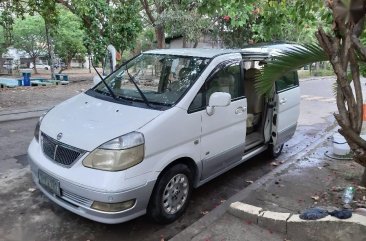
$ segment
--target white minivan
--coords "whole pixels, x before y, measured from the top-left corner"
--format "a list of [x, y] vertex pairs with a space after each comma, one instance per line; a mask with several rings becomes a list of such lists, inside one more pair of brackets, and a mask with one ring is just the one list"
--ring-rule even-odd
[[35, 130], [35, 137], [29, 146], [28, 153], [33, 179], [40, 190], [55, 203], [81, 216], [103, 223], [118, 223], [127, 221], [147, 213], [156, 222], [169, 223], [181, 216], [187, 207], [192, 190], [265, 150], [275, 156], [280, 154], [284, 143], [291, 138], [295, 131], [299, 115], [300, 93], [297, 72], [293, 71], [277, 80], [270, 96], [260, 96], [255, 90], [254, 83], [262, 65], [285, 49], [292, 48], [290, 44], [276, 44], [242, 49], [164, 49], [147, 51], [128, 61], [92, 88], [56, 106], [40, 119]]

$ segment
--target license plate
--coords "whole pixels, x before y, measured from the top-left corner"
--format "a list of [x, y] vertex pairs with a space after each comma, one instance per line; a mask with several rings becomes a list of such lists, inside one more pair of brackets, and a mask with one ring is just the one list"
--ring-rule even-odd
[[57, 195], [58, 196], [62, 195], [61, 194], [59, 181], [44, 172], [40, 170], [38, 172], [39, 182], [41, 185], [43, 187], [49, 191], [50, 192]]

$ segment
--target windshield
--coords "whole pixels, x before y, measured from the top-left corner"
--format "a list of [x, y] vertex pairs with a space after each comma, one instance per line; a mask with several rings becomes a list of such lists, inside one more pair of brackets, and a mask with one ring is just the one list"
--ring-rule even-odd
[[[133, 101], [144, 102], [144, 96], [150, 104], [171, 106], [175, 104], [195, 81], [205, 67], [206, 67], [210, 59], [197, 57], [164, 55], [152, 54], [142, 54], [132, 60], [107, 77], [105, 81], [112, 90], [117, 98]], [[97, 92], [109, 96], [108, 90], [104, 84], [101, 83], [93, 89]], [[138, 86], [142, 93], [142, 95], [136, 87], [133, 82]]]

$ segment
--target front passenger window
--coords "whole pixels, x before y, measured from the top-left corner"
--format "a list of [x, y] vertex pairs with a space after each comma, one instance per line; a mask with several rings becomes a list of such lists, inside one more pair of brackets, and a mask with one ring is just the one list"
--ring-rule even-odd
[[239, 63], [235, 63], [227, 66], [223, 68], [214, 74], [204, 85], [194, 99], [191, 104], [189, 108], [189, 112], [192, 112], [204, 109], [208, 104], [210, 96], [215, 92], [221, 92], [230, 93], [232, 101], [244, 96], [243, 91], [241, 80], [241, 76], [240, 67]]
[[208, 85], [206, 93], [206, 106], [208, 103], [208, 101], [212, 93], [217, 92], [222, 92], [229, 93], [231, 96], [232, 100], [233, 100], [244, 95], [242, 93], [243, 88], [240, 88], [241, 83], [240, 79], [240, 68], [238, 63], [231, 65], [224, 68], [220, 70], [212, 76], [212, 77], [208, 83]]

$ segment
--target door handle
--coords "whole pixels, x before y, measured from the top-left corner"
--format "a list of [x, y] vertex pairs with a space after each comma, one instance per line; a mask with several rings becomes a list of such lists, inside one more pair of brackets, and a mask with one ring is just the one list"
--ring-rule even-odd
[[284, 104], [288, 101], [287, 100], [286, 98], [282, 98], [279, 102], [281, 106], [282, 105]]
[[242, 106], [238, 107], [235, 111], [235, 114], [240, 115], [238, 114], [243, 114], [247, 109], [247, 107], [240, 107]]

